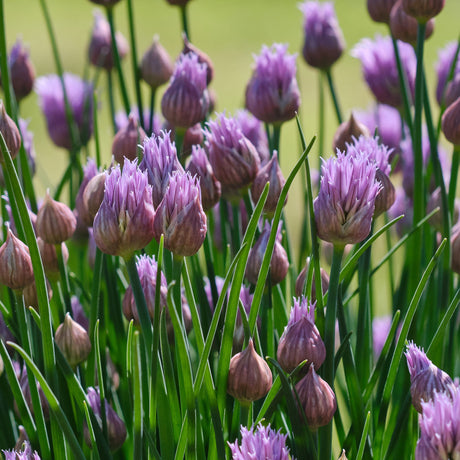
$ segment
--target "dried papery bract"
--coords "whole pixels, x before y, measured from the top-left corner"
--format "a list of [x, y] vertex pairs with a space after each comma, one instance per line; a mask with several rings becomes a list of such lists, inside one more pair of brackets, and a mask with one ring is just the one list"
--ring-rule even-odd
[[206, 65], [207, 75], [206, 81], [208, 86], [210, 84], [213, 78], [214, 74], [214, 67], [212, 62], [209, 56], [201, 50], [199, 49], [190, 42], [185, 34], [183, 34], [183, 38], [184, 46], [181, 54], [186, 54], [193, 53], [197, 55], [199, 62]]

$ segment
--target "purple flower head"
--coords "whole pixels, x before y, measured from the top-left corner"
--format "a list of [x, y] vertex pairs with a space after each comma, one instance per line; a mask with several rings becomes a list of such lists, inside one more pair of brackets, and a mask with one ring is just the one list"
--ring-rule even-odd
[[269, 151], [267, 135], [262, 122], [255, 117], [248, 111], [244, 109], [236, 111], [234, 119], [237, 121], [244, 136], [255, 146], [260, 158], [261, 163], [263, 163], [269, 159], [270, 155]]
[[428, 368], [432, 363], [421, 348], [417, 347], [413, 342], [410, 342], [407, 347], [405, 354], [410, 375], [411, 379], [414, 379], [416, 375]]
[[199, 182], [197, 178], [181, 171], [174, 171], [171, 175], [168, 187], [162, 200], [157, 210], [153, 226], [155, 239], [159, 241], [162, 234], [164, 234], [164, 246], [176, 256], [189, 256], [194, 254], [198, 251], [202, 244], [206, 235], [207, 228], [206, 215], [203, 210], [201, 203], [201, 192]]
[[167, 188], [171, 174], [175, 171], [183, 172], [183, 169], [178, 159], [175, 143], [171, 141], [169, 132], [161, 131], [159, 136], [153, 135], [149, 138], [144, 138], [143, 149], [143, 158], [139, 166], [141, 170], [147, 172], [148, 181], [152, 188], [153, 203], [156, 209], [159, 205]]
[[35, 70], [30, 58], [28, 48], [23, 46], [21, 39], [18, 39], [11, 49], [10, 54], [8, 57], [8, 66], [10, 70], [10, 74], [11, 82], [16, 99], [19, 101], [28, 95], [33, 89], [35, 77]]
[[315, 303], [309, 302], [307, 298], [303, 296], [299, 298], [294, 298], [294, 304], [291, 310], [289, 319], [287, 327], [293, 324], [298, 321], [303, 317], [304, 317], [308, 320], [313, 324], [315, 323]]
[[432, 400], [422, 403], [423, 413], [419, 415], [420, 437], [417, 443], [415, 454], [415, 460], [442, 460], [446, 459], [458, 460], [460, 457], [460, 391], [457, 389], [452, 399], [444, 393], [435, 393]]
[[[137, 258], [136, 265], [140, 281], [144, 294], [150, 318], [154, 319], [155, 309], [156, 283], [158, 266], [154, 256], [143, 255], [138, 257]], [[126, 291], [123, 300], [123, 312], [127, 320], [134, 319], [135, 323], [139, 325], [139, 316], [131, 286], [130, 284]], [[167, 281], [162, 271], [161, 275], [160, 296], [160, 307], [161, 309], [165, 307], [167, 303]]]
[[[59, 147], [70, 149], [72, 148], [72, 141], [65, 113], [65, 108], [64, 95], [62, 89], [61, 81], [58, 75], [49, 75], [37, 78], [35, 86], [38, 95], [40, 99], [40, 106], [46, 118], [47, 124], [48, 132], [53, 142]], [[73, 116], [75, 126], [81, 145], [86, 145], [91, 136], [93, 127], [92, 112], [92, 96], [93, 88], [92, 84], [83, 80], [78, 76], [68, 73], [64, 73], [63, 77], [67, 97]]]
[[235, 118], [227, 117], [225, 113], [217, 115], [217, 120], [207, 122], [208, 127], [205, 131], [206, 140], [205, 145], [209, 155], [209, 159], [217, 179], [221, 182], [223, 195], [230, 197], [238, 195], [238, 190], [248, 187], [253, 181], [257, 174], [260, 164], [259, 156], [255, 147], [244, 135], [238, 123]]
[[312, 66], [321, 69], [326, 69], [330, 67], [339, 59], [342, 54], [345, 47], [345, 43], [342, 32], [339, 26], [332, 2], [328, 2], [320, 3], [316, 1], [306, 1], [299, 5], [299, 9], [303, 12], [305, 20], [304, 25], [304, 38], [303, 55], [306, 62]]
[[92, 178], [96, 176], [99, 172], [95, 160], [89, 157], [85, 166], [83, 166], [83, 179], [80, 185], [77, 195], [75, 199], [75, 208], [74, 212], [77, 218], [77, 229], [80, 225], [82, 226], [89, 225], [90, 221], [86, 207], [84, 204], [83, 195], [86, 187]]
[[255, 117], [264, 122], [269, 123], [280, 123], [292, 119], [299, 108], [300, 102], [300, 94], [296, 78], [296, 55], [289, 55], [287, 52], [288, 45], [275, 43], [270, 48], [264, 45], [259, 55], [255, 57], [255, 66], [252, 77], [247, 86], [246, 91], [246, 107]]
[[[91, 39], [88, 51], [89, 60], [94, 66], [103, 68], [109, 71], [114, 67], [114, 58], [112, 48], [112, 42], [110, 26], [107, 20], [100, 10], [95, 10], [93, 14], [94, 16], [94, 22]], [[129, 48], [127, 41], [120, 32], [115, 32], [115, 39], [120, 59], [122, 59], [127, 55]]]
[[369, 233], [375, 206], [375, 200], [381, 185], [375, 180], [376, 174], [376, 164], [368, 161], [364, 154], [360, 152], [352, 156], [348, 156], [339, 151], [336, 158], [332, 157], [323, 162], [320, 189], [318, 196], [314, 202], [314, 212], [319, 238], [332, 243], [341, 245], [358, 243], [365, 239]]
[[[436, 90], [436, 97], [439, 104], [443, 102], [445, 94], [445, 89], [452, 64], [454, 60], [458, 43], [455, 41], [449, 43], [438, 51], [438, 60], [435, 66], [436, 71], [438, 80]], [[456, 63], [454, 73], [454, 77], [460, 73], [460, 55], [459, 55]]]
[[290, 456], [288, 447], [286, 445], [286, 441], [287, 435], [282, 435], [280, 431], [271, 430], [270, 424], [266, 427], [259, 423], [256, 429], [253, 427], [249, 430], [245, 427], [241, 425], [241, 444], [239, 445], [237, 440], [233, 443], [228, 443], [232, 453], [232, 460], [262, 459], [267, 460], [296, 460]]
[[204, 120], [208, 111], [209, 101], [209, 96], [207, 90], [207, 66], [199, 62], [198, 56], [195, 53], [181, 54], [181, 55], [176, 63], [175, 68], [168, 87], [161, 101], [161, 107], [163, 115], [168, 122], [175, 127], [182, 128], [187, 128], [196, 124]]
[[146, 246], [153, 237], [153, 222], [155, 213], [152, 201], [152, 188], [148, 183], [147, 174], [138, 168], [136, 160], [132, 162], [126, 159], [122, 172], [118, 164], [106, 175], [104, 199], [94, 219], [93, 228], [94, 238], [98, 247], [107, 254], [129, 257], [133, 252]]
[[389, 333], [391, 327], [392, 319], [390, 315], [386, 315], [381, 317], [375, 317], [372, 322], [373, 346], [374, 357], [378, 358], [382, 350]]
[[[367, 38], [360, 41], [352, 50], [352, 56], [360, 59], [364, 78], [370, 89], [379, 103], [386, 104], [398, 108], [402, 106], [402, 98], [395, 58], [393, 45], [391, 37], [382, 37], [377, 35], [374, 41]], [[415, 88], [416, 59], [414, 50], [411, 45], [399, 41], [397, 42], [402, 65], [408, 81], [410, 91], [413, 97]]]
[[[124, 127], [129, 124], [129, 118], [125, 111], [121, 110], [115, 114], [115, 124], [117, 132]], [[151, 135], [155, 134], [156, 136], [160, 135], [162, 125], [162, 121], [158, 113], [155, 113], [153, 119], [153, 125]], [[147, 134], [150, 130], [149, 124], [150, 124], [150, 109], [144, 109], [143, 114], [143, 123]], [[132, 115], [139, 124], [139, 112], [137, 106], [131, 106], [131, 111], [129, 115]]]
[[[125, 423], [123, 421], [117, 414], [108, 402], [109, 401], [105, 401], [105, 412], [107, 424], [107, 430], [108, 442], [111, 452], [115, 451], [122, 446], [126, 438], [127, 434]], [[87, 397], [88, 403], [95, 415], [100, 428], [102, 428], [101, 409], [102, 409], [100, 391], [99, 393], [99, 388], [88, 387], [87, 392]], [[91, 445], [89, 434], [85, 429], [85, 440]]]
[[348, 144], [347, 155], [356, 155], [360, 152], [363, 152], [370, 162], [374, 163], [384, 174], [389, 175], [391, 171], [391, 165], [389, 164], [389, 160], [392, 150], [385, 145], [379, 143], [379, 137], [370, 137], [360, 136], [358, 139], [354, 138], [353, 144]]
[[200, 184], [202, 200], [202, 205], [205, 212], [211, 209], [219, 202], [221, 195], [221, 185], [215, 176], [211, 165], [205, 151], [201, 146], [193, 145], [192, 148], [192, 155], [191, 160], [186, 168], [192, 176], [196, 176], [200, 179]]
[[41, 460], [41, 458], [36, 451], [32, 451], [32, 448], [29, 441], [25, 440], [20, 449], [20, 450], [13, 449], [8, 451], [6, 450], [2, 450], [6, 460]]

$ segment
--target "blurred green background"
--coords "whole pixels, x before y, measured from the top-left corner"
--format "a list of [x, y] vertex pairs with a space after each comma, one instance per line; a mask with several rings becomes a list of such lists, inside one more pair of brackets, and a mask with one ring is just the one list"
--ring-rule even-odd
[[[215, 65], [215, 76], [212, 86], [217, 95], [217, 111], [225, 110], [231, 113], [243, 106], [245, 86], [250, 76], [254, 53], [258, 54], [262, 45], [277, 42], [289, 43], [289, 52], [300, 52], [303, 39], [303, 17], [295, 0], [192, 0], [188, 6], [191, 41], [210, 56]], [[387, 33], [386, 26], [372, 22], [368, 15], [365, 0], [337, 0], [334, 6], [347, 43], [347, 50], [332, 70], [343, 114], [346, 118], [352, 108], [366, 108], [372, 103], [372, 97], [362, 79], [359, 60], [350, 57], [350, 50], [362, 38]], [[64, 68], [68, 71], [82, 75], [87, 67], [87, 49], [93, 24], [93, 10], [98, 6], [86, 0], [47, 0], [53, 23]], [[38, 75], [55, 73], [49, 38], [46, 32], [44, 18], [38, 0], [5, 0], [5, 7], [8, 48], [19, 36], [30, 46], [31, 56]], [[154, 35], [158, 34], [161, 42], [174, 59], [182, 48], [179, 10], [162, 0], [133, 0], [139, 60], [149, 46]], [[21, 104], [21, 116], [30, 120], [30, 129], [34, 132], [37, 155], [37, 171], [35, 183], [40, 196], [48, 186], [51, 190], [57, 184], [67, 160], [67, 153], [55, 147], [48, 138], [44, 121], [34, 93]], [[435, 32], [426, 44], [426, 66], [429, 87], [433, 94], [436, 82], [433, 69], [438, 50], [449, 41], [457, 39], [459, 31], [460, 0], [447, 0], [445, 8], [436, 20]], [[307, 67], [299, 55], [298, 62], [298, 79], [302, 95], [301, 116], [305, 134], [309, 138], [317, 132], [318, 94], [318, 73]], [[299, 155], [299, 142], [295, 122], [291, 121], [283, 126], [281, 137], [281, 165], [286, 177]], [[101, 140], [104, 163], [110, 162], [112, 135], [108, 114], [106, 79], [101, 77], [99, 85]], [[295, 182], [289, 197], [287, 211], [291, 236], [298, 241], [303, 213], [299, 212], [302, 186], [300, 176]], [[331, 155], [331, 139], [337, 125], [330, 98], [326, 92], [326, 137], [324, 157]], [[127, 13], [127, 2], [123, 0], [114, 7], [116, 27], [128, 38]], [[123, 63], [128, 78], [130, 99], [134, 102], [130, 56]], [[144, 107], [149, 99], [149, 89], [143, 85]], [[314, 151], [313, 166], [317, 167], [317, 146]], [[90, 143], [89, 152], [94, 155], [94, 144]], [[117, 108], [121, 110], [121, 103], [117, 93]]]

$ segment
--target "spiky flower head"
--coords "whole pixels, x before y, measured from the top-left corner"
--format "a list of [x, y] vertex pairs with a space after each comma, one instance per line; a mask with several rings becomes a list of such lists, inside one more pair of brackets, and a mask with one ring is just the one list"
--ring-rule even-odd
[[[439, 104], [444, 102], [446, 87], [448, 78], [452, 64], [455, 58], [458, 44], [455, 40], [444, 46], [438, 53], [438, 59], [435, 68], [438, 80], [436, 90], [436, 97]], [[460, 55], [458, 55], [454, 70], [454, 77], [460, 73]]]
[[326, 349], [319, 332], [315, 324], [315, 306], [304, 297], [298, 299], [294, 298], [294, 306], [292, 307], [289, 320], [280, 339], [277, 352], [277, 359], [283, 369], [290, 374], [299, 364], [305, 360], [309, 363], [313, 363], [316, 369], [320, 367], [324, 361], [326, 356]]
[[[351, 55], [361, 60], [364, 79], [378, 102], [398, 108], [402, 107], [403, 103], [393, 45], [391, 37], [383, 37], [377, 34], [374, 41], [367, 38], [361, 40], [353, 49]], [[414, 95], [415, 85], [416, 61], [414, 49], [409, 44], [397, 41], [397, 44], [403, 69], [408, 81], [409, 89], [412, 96]]]
[[349, 243], [353, 244], [363, 241], [369, 233], [374, 212], [376, 197], [380, 189], [380, 185], [375, 179], [377, 169], [375, 163], [370, 163], [362, 152], [349, 156], [342, 152], [338, 152], [337, 157], [332, 157], [323, 162], [320, 189], [318, 196], [314, 202], [314, 210], [318, 236], [322, 239], [331, 243], [344, 246]]
[[214, 67], [212, 62], [209, 56], [203, 51], [192, 44], [185, 33], [183, 33], [183, 37], [184, 46], [182, 50], [182, 54], [186, 54], [193, 53], [198, 56], [198, 61], [206, 66], [207, 76], [206, 80], [208, 86], [213, 79], [214, 73]]
[[153, 222], [155, 213], [152, 201], [152, 188], [148, 183], [147, 174], [137, 167], [137, 161], [126, 160], [122, 172], [118, 164], [106, 175], [104, 199], [94, 219], [93, 228], [94, 238], [98, 247], [105, 253], [125, 257], [131, 256], [133, 252], [146, 246], [153, 237]]
[[410, 389], [412, 398], [412, 402], [416, 410], [421, 413], [423, 409], [422, 402], [432, 400], [436, 392], [443, 392], [452, 399], [457, 389], [449, 375], [434, 365], [421, 348], [417, 347], [413, 342], [409, 342], [405, 354], [410, 375], [411, 385]]
[[[65, 101], [60, 78], [58, 75], [48, 75], [36, 78], [35, 89], [40, 99], [40, 105], [46, 119], [48, 132], [55, 145], [69, 150], [73, 147], [65, 110]], [[76, 131], [78, 135], [76, 141], [85, 146], [91, 137], [93, 127], [92, 112], [92, 99], [93, 87], [91, 83], [87, 82], [75, 75], [68, 73], [64, 73], [63, 76], [67, 99], [72, 113]]]
[[209, 96], [207, 90], [207, 66], [199, 62], [198, 56], [194, 53], [182, 54], [176, 64], [169, 85], [161, 101], [161, 107], [163, 115], [170, 124], [177, 128], [187, 128], [196, 124], [204, 120], [208, 111], [209, 101]]
[[241, 109], [236, 111], [234, 118], [239, 125], [243, 134], [255, 147], [259, 155], [261, 163], [263, 163], [268, 160], [270, 156], [267, 135], [262, 122], [255, 117], [246, 109]]
[[153, 135], [148, 138], [144, 138], [143, 147], [143, 158], [139, 166], [142, 171], [146, 171], [149, 183], [152, 187], [153, 206], [158, 207], [168, 186], [171, 174], [175, 171], [183, 172], [183, 169], [178, 159], [175, 143], [171, 141], [169, 132], [161, 131], [159, 136]]
[[31, 443], [27, 440], [25, 440], [22, 445], [22, 446], [15, 448], [11, 450], [2, 450], [6, 460], [41, 460], [41, 458], [37, 452], [32, 450]]
[[174, 171], [171, 176], [168, 187], [163, 198], [157, 210], [153, 225], [155, 239], [159, 241], [162, 234], [164, 235], [164, 246], [176, 256], [189, 256], [194, 254], [198, 251], [202, 244], [206, 235], [207, 228], [206, 215], [203, 210], [201, 202], [201, 192], [198, 179], [189, 173]]
[[[158, 264], [157, 263], [154, 256], [140, 255], [142, 256], [137, 257], [136, 266], [139, 276], [140, 281], [144, 294], [150, 318], [153, 319], [155, 312], [155, 302]], [[139, 316], [134, 297], [131, 285], [129, 285], [125, 293], [123, 300], [123, 312], [127, 320], [134, 319], [135, 323], [139, 325]], [[160, 292], [160, 307], [161, 309], [165, 307], [167, 303], [167, 281], [162, 271], [161, 275]]]
[[223, 195], [227, 197], [238, 196], [238, 191], [246, 188], [252, 183], [256, 176], [260, 165], [260, 161], [259, 156], [255, 147], [244, 135], [238, 122], [233, 118], [227, 117], [225, 113], [220, 113], [215, 121], [208, 121], [205, 133], [206, 138], [205, 145], [209, 155], [209, 159], [217, 179], [221, 182]]
[[[260, 271], [268, 243], [271, 231], [271, 224], [266, 220], [263, 230], [250, 252], [247, 262], [245, 275], [248, 281], [255, 285], [260, 275]], [[281, 243], [282, 236], [281, 233], [281, 229], [282, 223], [280, 222], [278, 226], [275, 243], [270, 261], [270, 279], [272, 284], [275, 285], [281, 282], [286, 277], [289, 267], [289, 262], [286, 251]]]
[[18, 39], [11, 49], [8, 59], [8, 64], [10, 71], [11, 84], [17, 101], [19, 101], [28, 95], [33, 89], [35, 78], [35, 70], [29, 55], [29, 50], [22, 43], [21, 39]]
[[192, 145], [192, 155], [191, 160], [187, 166], [186, 170], [193, 176], [198, 176], [200, 183], [201, 193], [203, 210], [206, 212], [211, 209], [219, 202], [221, 195], [221, 185], [215, 176], [214, 172], [204, 149], [198, 145]]
[[[107, 427], [107, 433], [109, 448], [113, 452], [120, 448], [123, 444], [126, 438], [127, 434], [125, 423], [123, 421], [117, 414], [111, 406], [108, 401], [105, 401], [105, 412]], [[89, 387], [87, 390], [87, 399], [90, 407], [93, 411], [100, 426], [102, 429], [102, 420], [101, 416], [102, 406], [100, 393], [98, 388]], [[91, 444], [89, 434], [85, 429], [85, 440], [90, 446]]]
[[420, 434], [415, 453], [415, 460], [456, 460], [460, 459], [460, 392], [458, 387], [452, 399], [444, 393], [434, 393], [432, 401], [422, 401], [422, 413], [419, 417]]
[[246, 108], [257, 118], [266, 123], [281, 123], [293, 118], [298, 110], [300, 103], [300, 93], [296, 78], [296, 55], [291, 55], [287, 53], [288, 44], [275, 43], [271, 47], [263, 46], [260, 55], [254, 56], [255, 62], [254, 71], [246, 89]]
[[304, 15], [304, 37], [303, 56], [305, 60], [310, 66], [321, 69], [328, 69], [339, 59], [342, 54], [345, 47], [345, 41], [336, 16], [333, 3], [329, 2], [306, 1], [298, 6]]
[[170, 56], [164, 47], [160, 44], [158, 36], [156, 34], [151, 45], [144, 54], [141, 61], [140, 68], [142, 78], [153, 90], [168, 82], [173, 73], [173, 65]]
[[[109, 71], [114, 67], [115, 61], [112, 46], [112, 42], [111, 31], [109, 23], [100, 10], [95, 10], [93, 14], [94, 16], [94, 22], [91, 39], [89, 46], [88, 53], [89, 60], [94, 66], [102, 68]], [[118, 52], [119, 58], [122, 59], [126, 56], [129, 50], [128, 44], [125, 38], [120, 32], [115, 32], [115, 40]]]
[[296, 460], [290, 456], [288, 447], [286, 445], [286, 441], [287, 435], [283, 435], [280, 430], [278, 431], [272, 430], [269, 423], [266, 427], [260, 422], [257, 427], [253, 427], [248, 430], [245, 426], [241, 426], [241, 444], [238, 444], [238, 439], [233, 443], [228, 443], [232, 453], [232, 460], [262, 459], [267, 460]]

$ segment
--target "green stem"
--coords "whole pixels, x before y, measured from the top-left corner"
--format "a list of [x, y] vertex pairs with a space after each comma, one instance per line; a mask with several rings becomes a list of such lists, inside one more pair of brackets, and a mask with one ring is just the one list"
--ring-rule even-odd
[[277, 123], [273, 124], [273, 134], [272, 147], [272, 151], [270, 151], [270, 155], [271, 157], [275, 149], [278, 153], [278, 160], [280, 157], [280, 143], [281, 123]]
[[324, 85], [324, 76], [323, 72], [318, 72], [318, 95], [319, 99], [318, 126], [318, 171], [321, 171], [321, 167], [322, 165], [321, 161], [321, 157], [324, 153], [325, 127], [325, 108]]
[[182, 269], [183, 257], [179, 257], [173, 256], [172, 276], [174, 281], [173, 294], [173, 298], [176, 310], [178, 315], [182, 322], [183, 319], [182, 310], [182, 305], [181, 282], [181, 275]]
[[[337, 314], [337, 308], [340, 270], [344, 247], [334, 245], [332, 265], [330, 275], [330, 279], [328, 291], [328, 298], [326, 310], [324, 341], [326, 349], [326, 358], [323, 367], [323, 377], [333, 390], [334, 386], [334, 376], [335, 372], [334, 367], [335, 329]], [[332, 423], [330, 423], [321, 430], [321, 458], [329, 460], [331, 458], [332, 440]]]
[[96, 157], [96, 164], [98, 169], [101, 165], [101, 153], [98, 122], [97, 107], [98, 105], [97, 94], [95, 90], [93, 93], [93, 125], [95, 145]]
[[183, 32], [188, 40], [191, 41], [191, 39], [188, 24], [188, 17], [186, 7], [186, 5], [184, 5], [180, 7], [180, 12], [182, 27]]
[[456, 192], [457, 186], [458, 172], [460, 160], [460, 146], [454, 146], [454, 149], [452, 159], [451, 171], [449, 187], [448, 199], [450, 216], [454, 217], [454, 208]]
[[185, 136], [185, 131], [187, 131], [183, 128], [175, 128], [175, 143], [177, 151], [177, 155], [180, 161], [183, 165], [184, 166], [185, 159], [182, 154], [183, 152], [183, 144]]
[[71, 313], [72, 311], [71, 307], [70, 288], [69, 279], [66, 265], [63, 257], [62, 248], [62, 244], [56, 244], [55, 247], [58, 263], [60, 275], [60, 283], [62, 288], [65, 306], [66, 312]]
[[152, 88], [151, 91], [150, 103], [149, 124], [149, 129], [147, 134], [150, 136], [153, 134], [154, 124], [155, 105], [156, 93], [156, 88]]
[[121, 62], [116, 41], [115, 29], [114, 22], [113, 12], [113, 8], [110, 7], [106, 8], [108, 22], [109, 22], [111, 33], [112, 51], [117, 72], [118, 76], [120, 89], [123, 103], [126, 114], [129, 115], [130, 111], [130, 105], [127, 91], [123, 73], [121, 66]]
[[327, 78], [328, 84], [333, 102], [334, 107], [338, 123], [339, 124], [341, 124], [343, 120], [338, 100], [337, 93], [336, 93], [332, 77], [331, 70], [327, 69], [325, 72]]
[[12, 100], [14, 96], [12, 89], [8, 64], [8, 56], [6, 40], [5, 15], [4, 6], [3, 0], [0, 0], [0, 68], [3, 92], [4, 92], [6, 112], [10, 114], [14, 118], [13, 110], [13, 105]]
[[107, 73], [108, 93], [109, 105], [110, 115], [110, 119], [112, 123], [113, 131], [114, 135], [117, 131], [117, 128], [115, 120], [115, 109], [114, 98], [113, 83], [113, 79], [111, 71], [110, 70], [105, 73]]

